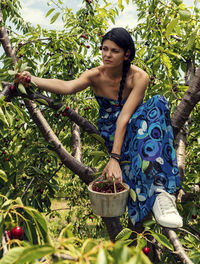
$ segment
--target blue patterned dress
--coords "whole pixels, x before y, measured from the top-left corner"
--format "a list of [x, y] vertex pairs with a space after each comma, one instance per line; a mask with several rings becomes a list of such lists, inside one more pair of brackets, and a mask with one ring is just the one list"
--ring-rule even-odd
[[[175, 150], [173, 146], [173, 132], [171, 124], [169, 108], [167, 100], [163, 96], [158, 95], [154, 96], [145, 103], [141, 102], [131, 117], [128, 124], [121, 152], [121, 161], [130, 161], [121, 165], [123, 177], [123, 181], [127, 183], [134, 191], [136, 195], [136, 201], [129, 197], [128, 204], [128, 211], [130, 219], [134, 225], [142, 221], [145, 216], [149, 213], [153, 206], [156, 196], [156, 192], [157, 188], [163, 188], [169, 193], [174, 193], [181, 188], [180, 178], [177, 163]], [[116, 122], [121, 110], [118, 100], [113, 100], [99, 96], [95, 96], [100, 107], [99, 112], [98, 127], [101, 134], [104, 139], [109, 152], [111, 152], [113, 143], [116, 126]], [[121, 102], [122, 106], [126, 101], [126, 99]]]

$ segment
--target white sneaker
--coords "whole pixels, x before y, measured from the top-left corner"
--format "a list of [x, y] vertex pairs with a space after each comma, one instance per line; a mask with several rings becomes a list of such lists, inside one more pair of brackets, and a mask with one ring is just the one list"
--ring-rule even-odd
[[157, 189], [158, 192], [160, 192], [157, 196], [153, 207], [152, 210], [156, 220], [159, 224], [165, 227], [174, 228], [178, 228], [183, 226], [183, 223], [182, 218], [179, 214], [176, 208], [176, 205], [175, 200], [176, 200], [175, 196], [171, 195], [164, 190], [162, 189]]

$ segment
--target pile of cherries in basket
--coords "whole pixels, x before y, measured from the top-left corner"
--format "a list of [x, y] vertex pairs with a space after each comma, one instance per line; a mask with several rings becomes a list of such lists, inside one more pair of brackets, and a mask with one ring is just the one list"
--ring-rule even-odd
[[[115, 193], [114, 186], [114, 182], [112, 181], [97, 181], [99, 182], [94, 182], [92, 186], [92, 190], [97, 192], [106, 193]], [[121, 192], [125, 190], [125, 188], [121, 183], [117, 183], [116, 186], [116, 191], [117, 193]]]

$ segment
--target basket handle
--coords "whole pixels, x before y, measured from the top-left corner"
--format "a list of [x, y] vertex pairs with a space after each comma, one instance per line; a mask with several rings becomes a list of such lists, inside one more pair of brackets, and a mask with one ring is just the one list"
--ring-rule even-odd
[[114, 190], [115, 196], [117, 193], [116, 188], [116, 184], [114, 180]]

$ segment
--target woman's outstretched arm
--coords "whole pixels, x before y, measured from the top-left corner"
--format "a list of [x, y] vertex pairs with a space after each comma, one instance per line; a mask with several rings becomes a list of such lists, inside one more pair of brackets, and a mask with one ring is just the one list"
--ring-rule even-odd
[[[67, 81], [62, 80], [58, 79], [49, 79], [37, 77], [32, 75], [28, 72], [26, 72], [18, 73], [15, 78], [15, 83], [21, 83], [26, 87], [31, 86], [30, 81], [34, 82], [38, 87], [39, 89], [47, 91], [53, 93], [66, 95], [76, 93], [87, 88], [87, 87], [91, 85], [91, 78], [93, 73], [92, 72], [88, 70], [81, 74], [82, 75], [78, 78], [73, 80]], [[29, 82], [27, 82], [27, 78], [29, 78]]]

